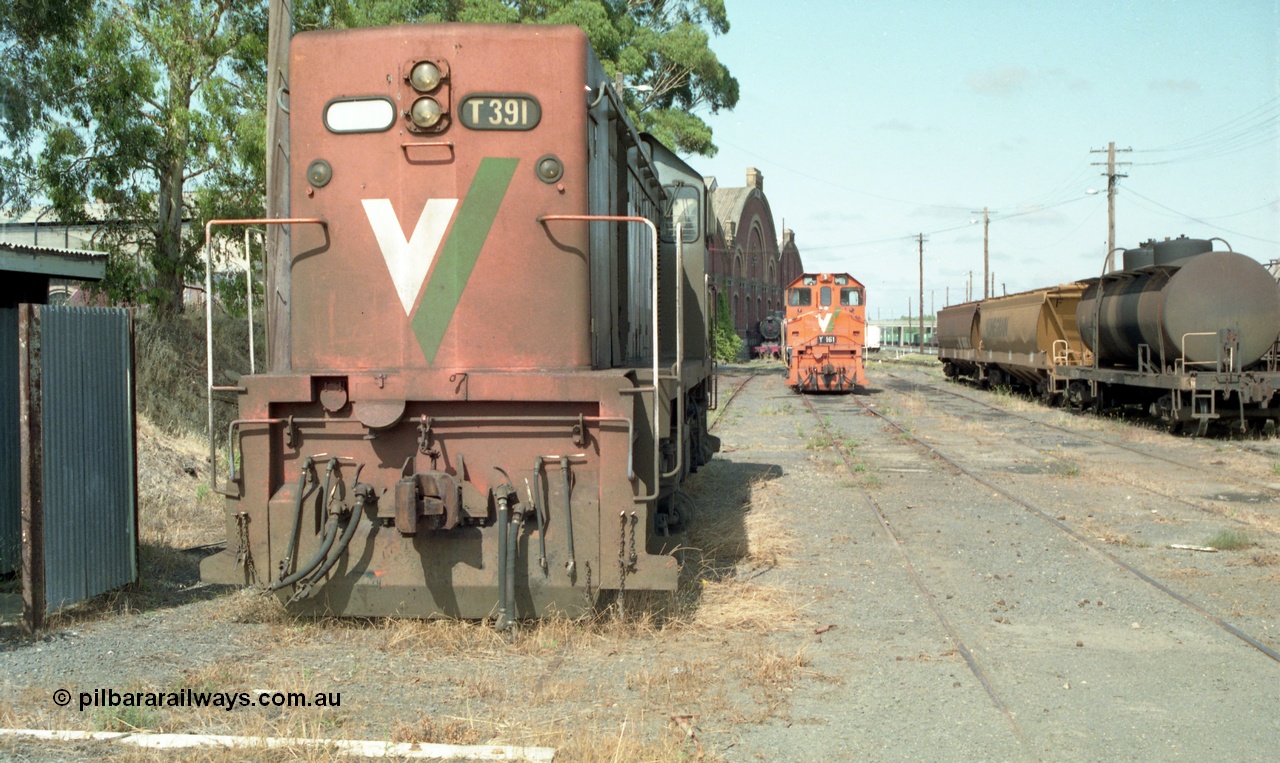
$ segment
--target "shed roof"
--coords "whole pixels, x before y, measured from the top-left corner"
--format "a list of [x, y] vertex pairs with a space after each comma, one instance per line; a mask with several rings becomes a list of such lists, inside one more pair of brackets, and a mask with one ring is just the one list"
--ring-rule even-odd
[[106, 275], [107, 253], [101, 252], [0, 242], [0, 272], [11, 272], [41, 275], [52, 277], [95, 281], [103, 279]]

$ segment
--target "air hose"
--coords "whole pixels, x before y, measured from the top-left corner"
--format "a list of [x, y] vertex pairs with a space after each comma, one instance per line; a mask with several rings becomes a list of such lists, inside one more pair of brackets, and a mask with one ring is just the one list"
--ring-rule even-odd
[[275, 591], [295, 583], [303, 578], [309, 576], [323, 561], [337, 536], [338, 514], [332, 514], [326, 522], [321, 546], [308, 562], [290, 575], [274, 583], [269, 590]]
[[[358, 502], [352, 509], [347, 525], [332, 554], [327, 556], [322, 566], [313, 573], [306, 582], [308, 587], [317, 583], [333, 568], [342, 556], [346, 553], [361, 518], [362, 506]], [[357, 486], [360, 473], [363, 468], [363, 463], [357, 467], [352, 483], [353, 486]]]
[[282, 578], [286, 575], [289, 567], [292, 563], [297, 549], [298, 537], [301, 524], [302, 506], [308, 474], [314, 463], [309, 455], [303, 460], [297, 489], [292, 528], [289, 537], [289, 545], [281, 564], [280, 572]]
[[511, 565], [508, 559], [509, 531], [509, 508], [507, 495], [500, 493], [497, 497], [497, 537], [498, 543], [497, 558], [498, 566], [497, 571], [498, 605], [495, 626], [497, 630], [505, 630], [511, 627], [511, 617], [507, 595], [507, 588], [506, 584], [507, 570]]

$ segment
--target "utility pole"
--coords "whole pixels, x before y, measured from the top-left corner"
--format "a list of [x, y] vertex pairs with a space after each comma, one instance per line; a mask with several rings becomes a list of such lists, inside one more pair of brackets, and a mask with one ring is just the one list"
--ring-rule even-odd
[[[991, 273], [989, 277], [990, 283], [989, 296], [995, 296], [995, 291], [994, 287], [995, 281], [995, 274]], [[984, 288], [984, 293], [986, 293], [985, 290]]]
[[[990, 278], [989, 271], [989, 217], [991, 213], [986, 206], [981, 212], [983, 216], [984, 244], [984, 299], [992, 295], [987, 292], [987, 282]], [[978, 214], [977, 210], [970, 213], [973, 214]]]
[[[1107, 195], [1108, 201], [1108, 233], [1107, 256], [1115, 249], [1115, 197], [1118, 178], [1127, 178], [1127, 175], [1117, 174], [1115, 156], [1117, 150], [1114, 141], [1108, 143], [1108, 149], [1091, 149], [1089, 153], [1101, 153], [1105, 151], [1108, 157], [1106, 164], [1107, 170], [1104, 174], [1108, 179]], [[1132, 152], [1132, 147], [1118, 150], [1125, 152]], [[1093, 162], [1092, 166], [1102, 166], [1102, 162]], [[1132, 163], [1124, 162], [1125, 167]]]
[[920, 233], [917, 237], [919, 249], [919, 298], [920, 312], [918, 325], [919, 329], [919, 334], [917, 339], [918, 349], [923, 354], [924, 336], [923, 305], [923, 250], [924, 234]]
[[973, 301], [973, 286], [972, 282], [973, 276], [973, 271], [969, 271], [968, 276], [968, 280], [966, 292], [966, 302]]

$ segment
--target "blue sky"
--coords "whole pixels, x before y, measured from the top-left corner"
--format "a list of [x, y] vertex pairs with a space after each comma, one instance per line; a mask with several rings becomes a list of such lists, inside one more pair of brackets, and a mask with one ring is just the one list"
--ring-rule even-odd
[[1105, 192], [1104, 162], [1108, 140], [1124, 149], [1116, 206], [1117, 247], [1168, 236], [1224, 237], [1233, 248], [1263, 262], [1280, 257], [1280, 4], [1275, 0], [1099, 2], [989, 1], [816, 2], [784, 4], [771, 0], [726, 0], [732, 29], [711, 45], [741, 84], [741, 100], [733, 112], [705, 115], [720, 151], [715, 158], [692, 157], [689, 162], [724, 185], [743, 185], [747, 165], [761, 169], [776, 223], [793, 229], [807, 270], [847, 270], [868, 285], [870, 316], [902, 316], [918, 291], [916, 233], [925, 232], [925, 306], [961, 301], [970, 270], [981, 297], [982, 228], [971, 211], [991, 208], [990, 249], [997, 290], [1016, 291], [1098, 275], [1106, 250], [1107, 220]]

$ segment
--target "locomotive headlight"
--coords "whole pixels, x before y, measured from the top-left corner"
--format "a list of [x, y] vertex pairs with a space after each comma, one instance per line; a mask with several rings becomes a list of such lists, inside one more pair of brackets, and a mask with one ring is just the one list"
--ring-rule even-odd
[[417, 90], [424, 93], [432, 91], [440, 84], [442, 77], [440, 69], [433, 63], [424, 61], [415, 65], [411, 71], [409, 79], [412, 86]]
[[443, 111], [438, 102], [429, 97], [423, 97], [416, 100], [411, 108], [410, 117], [413, 123], [419, 128], [428, 129], [434, 126], [440, 121]]

